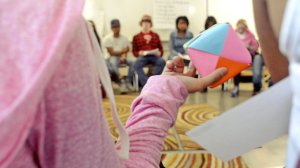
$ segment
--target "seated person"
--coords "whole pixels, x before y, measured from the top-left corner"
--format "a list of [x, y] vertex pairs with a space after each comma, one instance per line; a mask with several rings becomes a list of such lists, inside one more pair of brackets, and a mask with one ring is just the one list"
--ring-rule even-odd
[[204, 27], [205, 29], [206, 30], [216, 24], [217, 24], [217, 21], [215, 17], [213, 16], [208, 16], [206, 19]]
[[[133, 74], [134, 70], [133, 61], [127, 59], [127, 52], [128, 54], [130, 44], [128, 39], [124, 36], [120, 34], [120, 21], [117, 19], [113, 19], [111, 22], [111, 28], [113, 33], [108, 35], [104, 38], [104, 46], [107, 50], [109, 57], [107, 62], [108, 64], [109, 70], [111, 74], [116, 74], [120, 85], [120, 89], [121, 93], [125, 93], [129, 90], [133, 90], [132, 84], [133, 80]], [[126, 79], [127, 80], [124, 80], [119, 71], [120, 64], [125, 64], [129, 66], [128, 75]]]
[[[262, 85], [261, 81], [262, 77], [262, 68], [264, 63], [263, 62], [262, 56], [258, 54], [258, 49], [259, 45], [255, 37], [250, 31], [248, 28], [246, 21], [244, 19], [240, 19], [237, 23], [236, 25], [237, 27], [236, 31], [238, 35], [238, 36], [250, 53], [252, 57], [253, 75], [253, 80], [252, 78], [254, 90], [253, 91], [253, 95], [256, 95], [261, 89]], [[235, 97], [239, 95], [239, 94], [239, 93], [240, 74], [234, 77], [234, 88], [231, 94], [232, 97]]]
[[148, 79], [148, 77], [145, 73], [143, 69], [144, 66], [148, 64], [153, 64], [154, 66], [153, 75], [157, 75], [161, 74], [163, 70], [166, 63], [162, 57], [163, 53], [163, 48], [160, 39], [159, 35], [151, 30], [152, 24], [151, 16], [147, 15], [144, 15], [141, 20], [140, 23], [141, 28], [142, 26], [142, 31], [134, 36], [132, 41], [132, 45], [133, 55], [138, 58], [137, 59], [135, 65], [138, 75], [140, 85], [143, 86], [145, 85]]
[[[185, 16], [179, 16], [176, 20], [176, 30], [171, 33], [169, 43], [170, 55], [168, 58], [170, 61], [174, 56], [181, 55], [185, 55], [186, 53], [185, 49], [183, 47], [184, 44], [188, 41], [193, 38], [193, 32], [192, 34], [189, 30], [188, 32], [189, 21], [187, 17]], [[185, 64], [188, 65], [189, 61], [185, 60]]]

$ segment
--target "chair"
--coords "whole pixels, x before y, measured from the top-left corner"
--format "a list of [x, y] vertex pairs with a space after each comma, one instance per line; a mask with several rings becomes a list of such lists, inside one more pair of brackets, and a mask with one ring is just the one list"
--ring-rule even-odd
[[[134, 72], [133, 86], [136, 92], [137, 91], [138, 93], [139, 89], [139, 80], [138, 75], [136, 69]], [[143, 69], [144, 69], [145, 72], [145, 68], [148, 68], [147, 76], [149, 77], [150, 76], [153, 74], [153, 70], [154, 66], [153, 64], [149, 64], [145, 65]]]
[[[138, 91], [139, 88], [138, 83], [139, 85], [138, 81], [138, 78], [135, 70], [133, 77], [133, 84], [132, 82], [134, 90], [134, 91]], [[119, 68], [128, 68], [127, 64], [123, 64], [123, 63], [119, 65]]]

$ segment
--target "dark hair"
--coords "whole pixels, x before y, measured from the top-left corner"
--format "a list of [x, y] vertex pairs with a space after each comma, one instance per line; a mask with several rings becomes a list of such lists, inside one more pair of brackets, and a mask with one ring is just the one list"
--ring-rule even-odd
[[178, 18], [177, 16], [176, 23], [176, 28], [178, 31], [178, 24], [180, 20], [183, 20], [187, 25], [188, 27], [189, 25], [189, 21], [187, 17], [185, 16], [179, 16]]
[[120, 25], [120, 21], [117, 19], [112, 19], [111, 22], [111, 28], [114, 28], [122, 26]]
[[205, 22], [205, 30], [209, 28], [210, 27], [208, 27], [210, 22], [214, 24], [211, 25], [217, 24], [217, 20], [212, 16], [208, 16]]
[[153, 26], [152, 19], [150, 15], [145, 14], [142, 18], [140, 22], [139, 23], [139, 24], [141, 27], [143, 22], [147, 22], [150, 23], [151, 27]]

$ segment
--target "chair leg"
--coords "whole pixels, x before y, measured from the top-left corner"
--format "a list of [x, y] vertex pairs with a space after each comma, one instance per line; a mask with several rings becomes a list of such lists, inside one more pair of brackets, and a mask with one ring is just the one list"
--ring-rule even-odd
[[231, 79], [230, 79], [228, 80], [223, 84], [225, 84], [224, 89], [224, 91], [230, 90], [229, 89], [231, 85]]
[[134, 74], [133, 85], [135, 89], [135, 91], [137, 91], [138, 93], [139, 89], [139, 81], [137, 72], [135, 70]]

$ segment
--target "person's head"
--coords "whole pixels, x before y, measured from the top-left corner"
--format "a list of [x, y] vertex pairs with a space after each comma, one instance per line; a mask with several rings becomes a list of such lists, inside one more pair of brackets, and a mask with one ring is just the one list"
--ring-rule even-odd
[[240, 19], [239, 21], [238, 19], [236, 26], [238, 33], [243, 34], [248, 28], [246, 20], [242, 19]]
[[118, 19], [114, 19], [112, 20], [111, 21], [111, 30], [112, 30], [115, 37], [119, 36], [120, 32], [120, 21]]
[[150, 15], [144, 15], [141, 20], [140, 23], [141, 28], [142, 26], [142, 30], [147, 32], [148, 30], [149, 32], [152, 26], [152, 19]]
[[176, 23], [176, 29], [179, 31], [185, 32], [187, 29], [189, 25], [189, 21], [187, 17], [185, 16], [179, 16], [178, 18], [177, 16]]
[[216, 24], [217, 24], [217, 20], [212, 16], [208, 16], [205, 22], [205, 30], [206, 30], [212, 26]]

